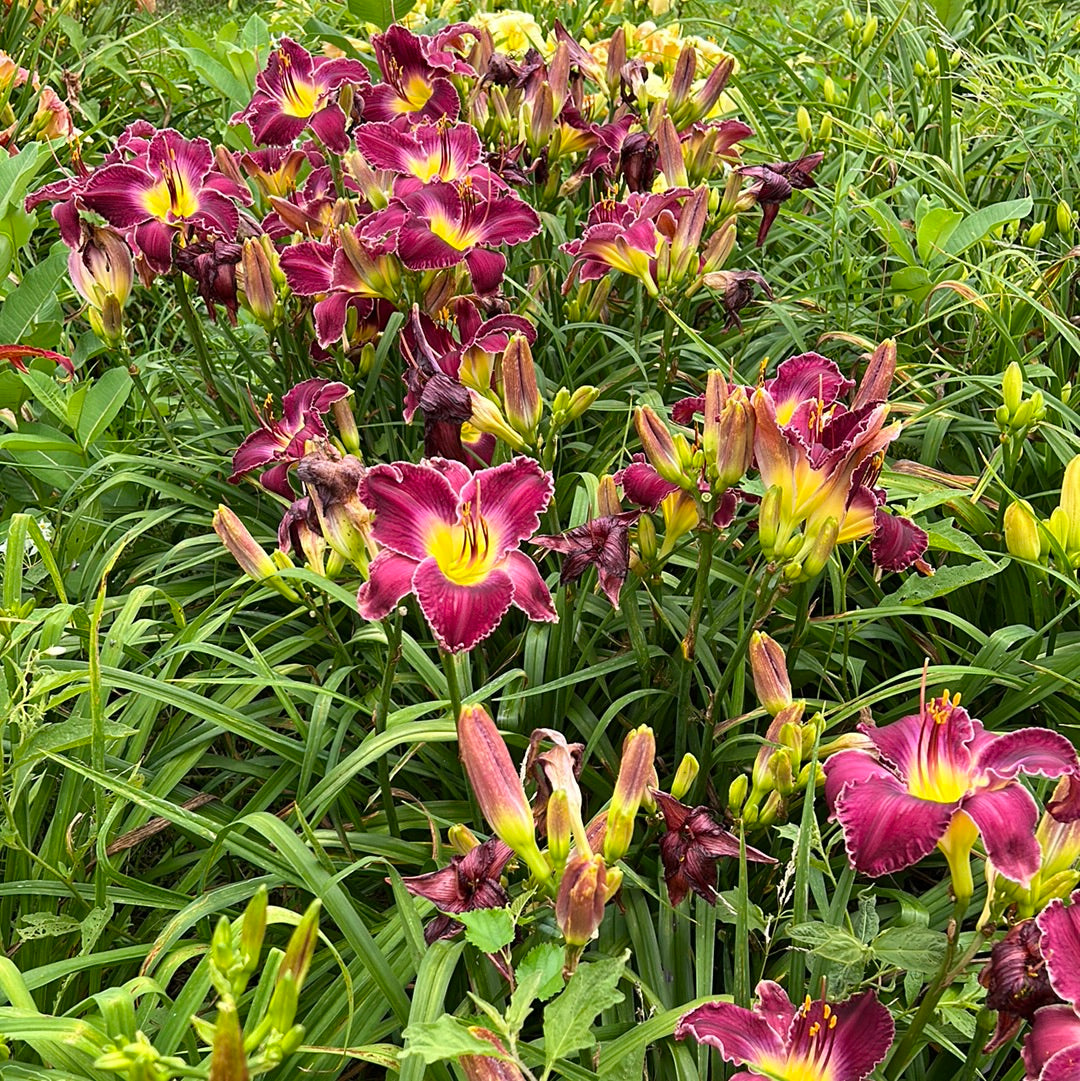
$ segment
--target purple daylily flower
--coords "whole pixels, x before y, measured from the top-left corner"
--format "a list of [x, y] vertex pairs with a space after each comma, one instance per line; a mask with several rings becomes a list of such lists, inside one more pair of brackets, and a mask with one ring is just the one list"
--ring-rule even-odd
[[630, 553], [629, 542], [629, 530], [640, 516], [641, 511], [636, 510], [591, 519], [582, 525], [553, 536], [534, 536], [532, 543], [564, 555], [559, 582], [564, 584], [578, 580], [590, 564], [596, 567], [601, 588], [614, 608], [618, 609], [619, 594], [628, 574]]
[[707, 1003], [682, 1016], [674, 1032], [677, 1039], [693, 1038], [696, 1042], [716, 1048], [725, 1060], [747, 1068], [735, 1076], [746, 1081], [762, 1081], [764, 1076], [781, 1081], [863, 1081], [887, 1055], [896, 1031], [889, 1011], [870, 990], [836, 1004], [808, 999], [797, 1010], [779, 984], [763, 980], [756, 988], [758, 1003], [752, 1010], [724, 1002]]
[[1026, 887], [1040, 866], [1040, 851], [1035, 834], [1039, 813], [1034, 799], [1018, 780], [1020, 774], [1048, 777], [1075, 775], [1080, 769], [1075, 749], [1065, 737], [1045, 729], [1029, 728], [992, 735], [959, 704], [959, 696], [944, 695], [927, 703], [921, 712], [881, 727], [863, 722], [857, 727], [872, 742], [873, 750], [851, 749], [831, 756], [825, 764], [826, 794], [832, 818], [840, 822], [851, 866], [876, 878], [912, 866], [939, 847], [948, 860], [957, 897], [971, 896], [970, 850], [979, 834], [998, 874]]
[[512, 849], [498, 838], [491, 838], [471, 850], [465, 855], [454, 855], [446, 868], [416, 876], [405, 877], [401, 880], [410, 894], [431, 900], [442, 913], [426, 925], [424, 933], [425, 940], [429, 946], [438, 939], [451, 937], [461, 930], [463, 925], [448, 914], [503, 907], [509, 904], [509, 898], [498, 877], [513, 854]]
[[[717, 897], [716, 883], [717, 863], [721, 857], [739, 858], [739, 838], [721, 826], [707, 806], [688, 807], [661, 790], [651, 789], [664, 818], [666, 830], [659, 843], [669, 897], [672, 905], [678, 905], [691, 890], [708, 903], [715, 904]], [[753, 862], [777, 863], [772, 857], [746, 845], [747, 859]]]
[[212, 148], [205, 139], [186, 140], [173, 128], [154, 132], [143, 153], [130, 161], [108, 164], [93, 172], [76, 198], [83, 206], [100, 214], [112, 225], [127, 232], [131, 244], [144, 255], [150, 268], [163, 274], [171, 268], [173, 240], [178, 236], [183, 244], [194, 234], [215, 236], [230, 241], [236, 238], [240, 219], [236, 202], [251, 203], [249, 190], [217, 169]]
[[236, 269], [242, 258], [243, 249], [241, 245], [232, 241], [214, 239], [210, 240], [196, 240], [178, 249], [175, 256], [176, 267], [195, 281], [199, 294], [205, 303], [211, 321], [216, 321], [215, 305], [220, 304], [225, 308], [230, 322], [236, 324], [238, 307]]
[[397, 122], [403, 126], [447, 117], [454, 120], [460, 112], [460, 99], [448, 76], [454, 74], [475, 75], [475, 71], [445, 46], [450, 40], [445, 31], [435, 38], [414, 34], [401, 25], [392, 25], [385, 33], [372, 36], [375, 56], [384, 80], [365, 94], [364, 117], [366, 121]]
[[519, 456], [504, 464], [472, 473], [463, 463], [436, 458], [417, 464], [402, 462], [371, 467], [360, 486], [361, 500], [376, 514], [372, 537], [383, 549], [370, 566], [370, 579], [359, 588], [359, 613], [367, 619], [382, 619], [408, 594], [414, 594], [441, 647], [449, 651], [469, 650], [493, 632], [513, 604], [534, 621], [554, 622], [558, 619], [547, 587], [534, 562], [520, 550], [520, 543], [534, 535], [554, 490], [553, 478], [532, 459]]
[[338, 100], [343, 86], [368, 87], [371, 78], [362, 62], [345, 58], [316, 57], [290, 38], [283, 37], [269, 56], [266, 67], [256, 76], [256, 91], [249, 105], [231, 118], [231, 124], [247, 123], [257, 145], [288, 146], [308, 129], [330, 150], [342, 153], [348, 149], [347, 118]]
[[988, 1054], [1012, 1040], [1025, 1019], [1030, 1021], [1037, 1009], [1060, 1002], [1052, 988], [1040, 948], [1041, 933], [1035, 919], [1027, 919], [1011, 928], [1004, 938], [993, 946], [990, 958], [979, 974], [979, 983], [987, 989], [986, 1007], [998, 1012], [995, 1032], [983, 1052]]
[[1044, 1006], [1033, 1014], [1031, 1031], [1025, 1039], [1023, 1054], [1027, 1081], [1074, 1081], [1080, 1074], [1080, 891], [1074, 893], [1068, 906], [1056, 898], [1035, 920], [1041, 933], [1040, 948], [1052, 989], [1063, 1001], [1059, 1004]]
[[292, 502], [295, 497], [288, 480], [288, 470], [304, 456], [308, 440], [326, 438], [328, 432], [321, 418], [336, 401], [346, 398], [352, 391], [342, 383], [316, 378], [302, 382], [291, 388], [282, 398], [283, 415], [277, 419], [255, 410], [260, 428], [247, 436], [233, 456], [233, 471], [228, 479], [230, 483], [238, 483], [246, 474], [265, 466], [271, 465], [259, 478], [262, 486]]
[[475, 293], [493, 293], [501, 280], [506, 264], [505, 256], [489, 249], [503, 245], [517, 245], [529, 240], [540, 231], [540, 221], [535, 211], [515, 194], [500, 192], [493, 181], [472, 182], [471, 176], [456, 183], [431, 183], [397, 198], [384, 210], [371, 215], [361, 228], [365, 237], [395, 246], [402, 263], [411, 270], [425, 270], [453, 267], [464, 261], [469, 269]]

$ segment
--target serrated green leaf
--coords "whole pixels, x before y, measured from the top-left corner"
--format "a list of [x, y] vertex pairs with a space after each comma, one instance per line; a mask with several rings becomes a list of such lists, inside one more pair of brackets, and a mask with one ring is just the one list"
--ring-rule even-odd
[[554, 943], [543, 943], [533, 949], [524, 957], [515, 970], [516, 986], [506, 1013], [507, 1027], [514, 1033], [519, 1032], [528, 1015], [532, 1002], [537, 999], [545, 1001], [562, 988], [563, 950]]
[[621, 957], [601, 960], [579, 965], [562, 993], [546, 1007], [543, 1023], [545, 1059], [548, 1068], [561, 1057], [594, 1045], [596, 1041], [592, 1026], [593, 1020], [599, 1012], [622, 1001], [624, 995], [616, 989], [630, 954], [628, 950]]
[[466, 926], [466, 940], [484, 953], [497, 953], [513, 941], [515, 925], [512, 914], [506, 908], [491, 908], [453, 914], [454, 918]]
[[1007, 566], [1009, 559], [998, 562], [981, 562], [940, 568], [931, 576], [910, 575], [898, 590], [883, 600], [883, 604], [900, 601], [907, 603], [919, 603], [945, 596], [961, 588], [994, 576]]
[[412, 1023], [404, 1031], [405, 1044], [402, 1057], [420, 1056], [426, 1066], [439, 1061], [452, 1060], [464, 1055], [485, 1055], [498, 1058], [502, 1058], [491, 1043], [472, 1034], [465, 1022], [446, 1014], [433, 1021]]
[[824, 959], [847, 965], [859, 964], [866, 956], [866, 949], [858, 939], [845, 929], [814, 921], [792, 926], [789, 933], [793, 941], [807, 948], [816, 955]]

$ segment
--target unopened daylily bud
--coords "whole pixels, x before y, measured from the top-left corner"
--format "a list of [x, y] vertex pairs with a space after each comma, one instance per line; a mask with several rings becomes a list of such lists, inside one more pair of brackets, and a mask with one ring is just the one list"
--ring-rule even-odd
[[872, 42], [876, 35], [879, 23], [877, 16], [871, 15], [866, 21], [864, 25], [860, 40], [863, 48], [867, 48]]
[[695, 756], [687, 752], [681, 761], [671, 785], [670, 795], [677, 800], [682, 800], [689, 791], [695, 780], [699, 771], [699, 762]]
[[263, 884], [249, 902], [244, 912], [241, 923], [240, 948], [241, 960], [246, 976], [254, 971], [257, 965], [265, 934], [267, 922], [268, 894]]
[[258, 239], [250, 238], [243, 241], [241, 260], [242, 295], [246, 307], [258, 321], [268, 327], [272, 327], [275, 322], [278, 308], [278, 297], [270, 260], [266, 249]]
[[604, 894], [604, 900], [605, 904], [611, 900], [618, 892], [621, 888], [624, 877], [622, 869], [618, 867], [608, 867], [605, 874], [606, 882]]
[[[291, 973], [296, 983], [297, 993], [302, 988], [314, 954], [318, 939], [318, 927], [321, 904], [320, 900], [315, 900], [309, 906], [291, 935], [285, 954], [278, 971], [279, 982], [286, 973]], [[292, 1023], [291, 1018], [287, 1025], [279, 1026], [279, 1031], [285, 1031]]]
[[271, 996], [266, 1015], [273, 1029], [283, 1033], [288, 1031], [294, 1023], [298, 1006], [299, 991], [296, 979], [291, 970], [279, 974]]
[[833, 128], [833, 119], [831, 114], [827, 113], [823, 115], [818, 131], [818, 140], [825, 143], [830, 142]]
[[778, 643], [769, 636], [756, 630], [750, 639], [749, 652], [755, 689], [759, 701], [773, 717], [792, 702], [792, 691], [786, 665], [786, 658], [783, 650]]
[[827, 103], [831, 105], [837, 102], [836, 88], [834, 80], [830, 76], [826, 76], [824, 80], [822, 89], [824, 98]]
[[813, 135], [813, 128], [809, 112], [804, 105], [799, 105], [796, 111], [796, 124], [798, 132], [805, 142], [809, 143], [812, 139]]
[[569, 423], [582, 415], [589, 409], [599, 396], [600, 388], [589, 385], [585, 385], [575, 389], [568, 402], [565, 411], [566, 422]]
[[552, 791], [547, 803], [546, 823], [548, 854], [557, 874], [561, 873], [569, 855], [573, 830], [567, 790], [560, 788]]
[[514, 450], [525, 450], [527, 445], [520, 435], [508, 424], [499, 407], [481, 394], [472, 393], [471, 398], [472, 413], [468, 421], [479, 431], [493, 435], [505, 442]]
[[220, 504], [213, 516], [213, 528], [246, 575], [256, 581], [270, 586], [292, 600], [298, 599], [294, 591], [277, 577], [278, 568], [271, 557], [255, 540], [247, 528], [234, 512]]
[[622, 506], [618, 494], [617, 486], [611, 474], [605, 474], [600, 477], [597, 490], [597, 516], [602, 518], [615, 516], [622, 512]]
[[795, 789], [794, 764], [792, 760], [790, 750], [786, 747], [782, 747], [773, 754], [770, 765], [770, 772], [773, 778], [776, 790], [782, 795], [786, 796], [791, 794]]
[[1039, 244], [1045, 234], [1047, 224], [1045, 219], [1034, 224], [1026, 230], [1023, 237], [1023, 241], [1026, 246], [1033, 247]]
[[802, 560], [802, 580], [810, 581], [817, 577], [824, 568], [836, 546], [839, 530], [837, 519], [831, 515], [815, 532], [811, 546]]
[[520, 779], [507, 748], [492, 719], [480, 705], [471, 705], [462, 708], [457, 725], [459, 752], [481, 811], [494, 832], [522, 858], [540, 881], [547, 881], [551, 873], [537, 846], [533, 816]]
[[1080, 454], [1070, 460], [1066, 467], [1061, 490], [1060, 509], [1068, 526], [1067, 535], [1063, 545], [1069, 553], [1080, 551]]
[[784, 797], [777, 791], [772, 791], [759, 811], [757, 824], [764, 827], [772, 824], [784, 815]]
[[650, 515], [644, 514], [639, 518], [637, 525], [637, 537], [638, 547], [641, 558], [646, 564], [650, 564], [656, 559], [658, 552], [658, 544], [655, 524]]
[[665, 424], [650, 406], [644, 405], [635, 410], [634, 421], [637, 432], [648, 460], [664, 480], [680, 485], [686, 481], [683, 466], [675, 444]]
[[895, 375], [897, 360], [897, 347], [894, 339], [886, 339], [878, 345], [870, 356], [866, 367], [851, 405], [851, 410], [858, 410], [868, 405], [880, 403], [886, 401]]
[[212, 1054], [210, 1064], [208, 1081], [247, 1081], [249, 1073], [242, 1032], [236, 1007], [231, 1001], [221, 1000], [218, 1005]]
[[727, 806], [733, 816], [738, 817], [746, 801], [749, 791], [749, 777], [745, 774], [740, 774], [729, 785]]
[[360, 442], [358, 428], [352, 408], [347, 398], [343, 398], [334, 402], [331, 407], [331, 413], [343, 446], [350, 455], [358, 455], [360, 451]]
[[772, 558], [779, 532], [783, 495], [782, 489], [778, 485], [774, 485], [765, 492], [760, 504], [758, 520], [758, 528], [759, 540], [762, 551], [767, 557]]
[[448, 830], [448, 840], [455, 853], [463, 856], [479, 846], [480, 842], [468, 827], [460, 823], [451, 826]]
[[1023, 500], [1017, 500], [1010, 504], [1004, 513], [1004, 530], [1007, 549], [1014, 556], [1031, 561], [1039, 561], [1041, 554], [1042, 544], [1038, 521], [1030, 504]]
[[1055, 215], [1057, 228], [1060, 233], [1067, 233], [1072, 230], [1073, 222], [1073, 212], [1068, 202], [1064, 201], [1060, 201], [1057, 206]]
[[604, 845], [604, 857], [607, 862], [613, 864], [623, 856], [631, 843], [635, 819], [647, 786], [652, 776], [655, 753], [655, 739], [651, 728], [643, 724], [628, 735], [624, 743], [620, 767], [609, 810]]
[[570, 946], [583, 947], [595, 937], [603, 918], [606, 890], [607, 869], [604, 860], [600, 855], [587, 856], [576, 854], [568, 862], [559, 885], [555, 906], [556, 920], [565, 941]]
[[530, 443], [535, 440], [536, 430], [542, 416], [543, 404], [538, 387], [535, 367], [528, 339], [523, 334], [515, 334], [510, 339], [501, 359], [501, 375], [503, 406], [506, 417], [512, 427]]
[[105, 341], [115, 344], [122, 335], [122, 311], [130, 294], [133, 282], [133, 262], [127, 243], [111, 229], [89, 225], [87, 236], [79, 248], [69, 251], [68, 267], [73, 286], [89, 306], [88, 317], [96, 334]]
[[854, 30], [856, 26], [856, 21], [854, 13], [849, 9], [845, 8], [842, 14], [842, 21], [845, 29], [850, 32]]

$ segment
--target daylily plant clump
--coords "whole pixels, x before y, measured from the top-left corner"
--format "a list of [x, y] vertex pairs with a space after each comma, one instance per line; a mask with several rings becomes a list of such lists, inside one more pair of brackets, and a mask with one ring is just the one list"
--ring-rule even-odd
[[[207, 396], [217, 395], [206, 343], [236, 351], [236, 395], [223, 406], [232, 459], [212, 525], [266, 621], [311, 620], [336, 651], [327, 663], [296, 662], [291, 678], [358, 705], [357, 730], [335, 734], [328, 775], [289, 803], [317, 844], [329, 832], [352, 859], [351, 833], [372, 824], [379, 841], [356, 857], [407, 910], [406, 947], [419, 966], [469, 943], [467, 1005], [435, 1021], [400, 1010], [390, 1069], [416, 1054], [455, 1061], [469, 1081], [533, 1081], [547, 1048], [519, 1043], [531, 1003], [574, 991], [623, 953], [626, 937], [657, 946], [624, 989], [679, 1062], [728, 1063], [747, 1081], [897, 1081], [924, 1047], [946, 1043], [936, 1011], [973, 1007], [971, 1066], [1026, 1034], [1022, 1055], [1027, 1081], [1066, 1081], [1080, 1070], [1080, 893], [1080, 771], [1074, 744], [1036, 718], [1003, 731], [980, 681], [999, 659], [990, 632], [971, 666], [979, 720], [948, 691], [914, 700], [918, 676], [866, 696], [863, 658], [850, 651], [853, 582], [898, 620], [968, 546], [940, 509], [951, 476], [900, 458], [907, 426], [903, 336], [866, 338], [827, 324], [746, 371], [755, 319], [792, 299], [771, 262], [784, 214], [809, 212], [830, 159], [807, 138], [782, 162], [740, 117], [735, 59], [711, 42], [629, 22], [586, 37], [504, 10], [429, 22], [426, 14], [380, 30], [351, 55], [278, 36], [262, 54], [252, 93], [213, 140], [136, 119], [94, 160], [74, 141], [70, 173], [27, 196], [25, 211], [48, 206], [67, 250], [70, 282], [106, 355], [119, 355], [165, 437], [172, 437], [133, 355], [143, 304], [172, 302], [197, 353]], [[1066, 468], [1059, 507], [1044, 522], [1023, 498], [1000, 505], [999, 536], [1036, 582], [1080, 565], [1080, 456]], [[1009, 374], [998, 422], [1006, 465], [1042, 415]], [[82, 343], [75, 359], [34, 345], [0, 345], [19, 378], [40, 360], [73, 379], [93, 349]], [[637, 683], [599, 708], [566, 705], [577, 681], [606, 690], [629, 669]], [[659, 946], [691, 950], [715, 970], [691, 982], [667, 974]], [[369, 767], [378, 782], [342, 819], [319, 802], [324, 788], [365, 785]], [[249, 1067], [227, 988], [219, 1027], [240, 1078]], [[608, 372], [588, 359], [609, 332], [623, 344], [625, 364]], [[566, 1076], [607, 1076], [608, 1036]], [[911, 642], [939, 663], [941, 632], [906, 622]], [[0, 54], [0, 89], [21, 88], [28, 75]], [[291, 1022], [270, 1044], [305, 1054]], [[431, 780], [432, 791], [405, 791], [410, 764]], [[806, 646], [821, 633], [834, 635], [824, 664]], [[67, 136], [54, 107], [37, 133]], [[131, 1050], [94, 1068], [134, 1071]], [[462, 766], [427, 753], [440, 742], [454, 745]], [[619, 435], [582, 454], [613, 416]], [[983, 493], [972, 477], [963, 498], [980, 513]], [[235, 948], [223, 923], [213, 964]], [[384, 1044], [355, 1053], [385, 1067]], [[424, 700], [394, 714], [404, 687]], [[288, 725], [308, 723], [288, 702]]]

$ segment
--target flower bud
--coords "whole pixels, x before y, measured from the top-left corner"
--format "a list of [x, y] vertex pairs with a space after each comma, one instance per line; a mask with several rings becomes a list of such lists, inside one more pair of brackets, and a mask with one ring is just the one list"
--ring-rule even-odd
[[871, 15], [865, 22], [861, 36], [861, 44], [863, 48], [867, 48], [872, 42], [876, 35], [879, 23], [877, 16]]
[[278, 305], [278, 297], [269, 255], [260, 238], [249, 238], [243, 242], [241, 258], [241, 286], [244, 304], [256, 319], [269, 329], [275, 324]]
[[806, 143], [810, 143], [813, 136], [813, 128], [809, 112], [805, 106], [801, 105], [796, 109], [796, 123], [797, 129], [800, 135]]
[[249, 1073], [242, 1032], [236, 1007], [231, 1001], [221, 1000], [218, 1005], [212, 1054], [210, 1064], [208, 1081], [247, 1081]]
[[826, 76], [824, 80], [822, 89], [825, 102], [831, 105], [836, 104], [837, 100], [837, 96], [835, 82], [830, 76]]
[[543, 882], [550, 878], [550, 872], [537, 847], [533, 817], [519, 776], [514, 767], [508, 750], [492, 719], [480, 705], [473, 705], [462, 708], [457, 725], [459, 752], [481, 811], [494, 832], [525, 861], [536, 876]]
[[[321, 904], [320, 900], [314, 900], [309, 906], [294, 929], [279, 968], [277, 976], [279, 983], [286, 974], [291, 974], [295, 982], [297, 994], [302, 987], [309, 969], [318, 940], [318, 927]], [[277, 1026], [282, 1033], [292, 1025], [292, 1017], [287, 1024]]]
[[343, 446], [350, 455], [360, 455], [360, 442], [358, 429], [352, 408], [347, 398], [343, 398], [334, 402], [331, 407], [331, 413]]
[[783, 497], [783, 493], [779, 485], [774, 485], [765, 492], [760, 504], [758, 520], [758, 532], [761, 549], [767, 558], [773, 558], [775, 545], [778, 538]]
[[749, 790], [749, 777], [745, 774], [740, 774], [731, 782], [728, 792], [728, 808], [734, 817], [738, 817], [746, 801]]
[[823, 115], [818, 131], [818, 138], [820, 142], [827, 143], [831, 140], [833, 125], [833, 119], [831, 114], [827, 113]]
[[1045, 219], [1034, 224], [1026, 230], [1023, 236], [1023, 241], [1026, 246], [1032, 247], [1037, 246], [1045, 234], [1047, 225]]
[[[268, 895], [265, 885], [259, 888], [246, 907], [241, 922], [240, 949], [240, 959], [246, 976], [255, 971], [264, 939], [267, 921]], [[242, 986], [237, 993], [243, 990]]]
[[76, 290], [89, 306], [89, 318], [96, 334], [104, 340], [114, 344], [120, 339], [122, 328], [122, 310], [130, 294], [133, 283], [133, 262], [127, 243], [113, 231], [104, 227], [89, 226], [87, 237], [78, 249], [71, 250], [68, 257], [68, 268], [72, 283]]
[[652, 775], [655, 752], [655, 739], [651, 728], [643, 724], [628, 735], [624, 743], [620, 767], [609, 810], [604, 845], [604, 856], [607, 863], [613, 864], [623, 856], [631, 843], [635, 818]]
[[831, 515], [815, 532], [811, 546], [802, 560], [802, 580], [809, 581], [817, 577], [824, 568], [836, 546], [839, 530], [837, 519]]
[[669, 482], [682, 485], [686, 479], [678, 451], [667, 427], [651, 407], [644, 405], [635, 410], [634, 423], [647, 458], [659, 475]]
[[759, 702], [774, 716], [787, 706], [792, 704], [792, 690], [787, 670], [785, 653], [778, 643], [763, 632], [755, 631], [750, 639], [749, 652], [755, 689]]
[[[462, 1055], [458, 1060], [467, 1081], [526, 1081], [518, 1065], [489, 1055]], [[488, 1042], [501, 1054], [506, 1054], [505, 1049], [494, 1032], [477, 1026], [469, 1027], [470, 1034]]]
[[699, 771], [699, 763], [695, 756], [687, 752], [683, 757], [671, 785], [670, 795], [677, 800], [682, 800], [689, 791], [695, 780]]
[[297, 1011], [299, 991], [296, 979], [291, 970], [279, 974], [271, 996], [266, 1015], [273, 1029], [281, 1033], [287, 1032], [293, 1025]]
[[607, 873], [604, 859], [598, 855], [587, 856], [576, 854], [568, 862], [559, 885], [555, 906], [556, 920], [564, 939], [569, 946], [583, 947], [594, 938], [602, 922], [605, 902]]
[[506, 417], [513, 428], [530, 443], [535, 440], [537, 427], [542, 416], [543, 404], [538, 388], [535, 367], [528, 339], [524, 335], [516, 334], [510, 338], [501, 360], [502, 399]]
[[795, 789], [794, 764], [792, 760], [790, 750], [786, 747], [782, 747], [773, 754], [770, 764], [770, 772], [774, 780], [775, 789], [783, 796], [787, 796], [793, 793]]
[[624, 877], [622, 869], [618, 867], [610, 867], [606, 869], [606, 883], [604, 893], [604, 904], [608, 903], [618, 892], [621, 888]]
[[843, 26], [849, 33], [855, 29], [856, 25], [856, 21], [853, 12], [849, 9], [845, 8], [842, 15]]
[[622, 512], [622, 506], [618, 494], [617, 486], [611, 474], [605, 474], [600, 477], [597, 490], [597, 517], [612, 517]]
[[1055, 215], [1057, 230], [1061, 233], [1067, 233], [1071, 231], [1073, 224], [1073, 212], [1068, 202], [1062, 200], [1057, 206]]
[[490, 434], [506, 443], [514, 450], [524, 450], [527, 446], [526, 442], [507, 422], [498, 406], [479, 393], [473, 392], [471, 396], [472, 413], [469, 421], [478, 431]]
[[568, 402], [565, 411], [566, 423], [573, 421], [585, 413], [598, 398], [600, 393], [600, 388], [588, 384], [575, 389]]
[[546, 818], [546, 827], [548, 847], [548, 854], [557, 874], [561, 873], [569, 855], [573, 830], [567, 791], [562, 788], [553, 790], [548, 800]]
[[1067, 464], [1063, 481], [1059, 507], [1054, 511], [1058, 516], [1059, 528], [1066, 526], [1064, 539], [1058, 538], [1070, 557], [1074, 552], [1080, 552], [1080, 455], [1077, 455]]
[[451, 826], [448, 830], [448, 840], [455, 853], [463, 856], [479, 846], [480, 842], [468, 827], [461, 823]]
[[639, 519], [637, 525], [637, 535], [638, 547], [641, 558], [645, 564], [651, 564], [656, 558], [658, 554], [658, 547], [655, 523], [649, 515], [643, 514]]
[[212, 522], [214, 530], [247, 576], [257, 582], [269, 585], [291, 600], [298, 600], [296, 593], [277, 577], [278, 569], [270, 555], [257, 543], [241, 520], [226, 506], [220, 504], [218, 510], [214, 513]]
[[1040, 560], [1042, 545], [1038, 521], [1029, 503], [1024, 500], [1017, 500], [1010, 504], [1004, 515], [1004, 530], [1007, 549], [1014, 556], [1034, 562]]

